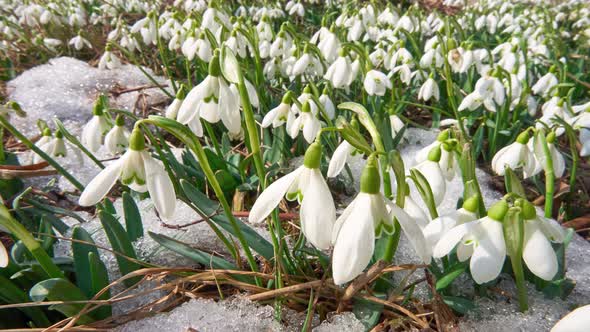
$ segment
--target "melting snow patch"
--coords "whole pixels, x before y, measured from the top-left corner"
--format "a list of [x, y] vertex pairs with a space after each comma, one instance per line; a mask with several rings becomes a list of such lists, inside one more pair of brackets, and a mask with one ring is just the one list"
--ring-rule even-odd
[[[90, 66], [85, 62], [69, 57], [59, 57], [51, 60], [47, 63], [28, 70], [7, 84], [7, 90], [10, 99], [18, 102], [27, 114], [26, 118], [13, 117], [12, 123], [25, 135], [30, 137], [40, 134], [35, 124], [38, 119], [44, 120], [52, 125], [53, 117], [58, 117], [73, 134], [78, 134], [82, 126], [91, 117], [91, 113], [94, 102], [100, 93], [106, 93], [116, 88], [122, 89], [149, 86], [153, 86], [149, 79], [134, 65], [125, 65], [121, 68], [113, 70], [100, 70]], [[117, 98], [110, 98], [111, 107], [133, 110], [137, 102], [142, 103], [141, 95], [145, 95], [147, 104], [157, 104], [167, 100], [167, 97], [158, 87], [120, 94]], [[144, 69], [161, 84], [166, 85], [164, 79], [153, 74], [150, 69]]]

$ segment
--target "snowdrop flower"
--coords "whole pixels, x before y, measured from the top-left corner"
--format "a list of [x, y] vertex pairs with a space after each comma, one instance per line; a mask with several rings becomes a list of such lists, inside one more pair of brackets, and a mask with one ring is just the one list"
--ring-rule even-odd
[[370, 95], [384, 96], [387, 90], [388, 89], [392, 89], [392, 84], [390, 80], [386, 75], [379, 71], [375, 70], [370, 70], [366, 75], [363, 84], [366, 92]]
[[287, 119], [287, 129], [290, 136], [295, 139], [298, 135], [301, 130], [306, 141], [311, 144], [316, 138], [321, 128], [321, 123], [317, 117], [318, 113], [318, 107], [313, 100], [307, 100], [304, 103], [301, 111], [296, 117], [293, 112], [288, 113], [291, 117]]
[[299, 76], [305, 74], [312, 76], [319, 76], [323, 75], [323, 68], [321, 63], [319, 59], [309, 52], [307, 46], [304, 53], [294, 64], [291, 72], [291, 76]]
[[486, 75], [479, 79], [475, 86], [475, 90], [479, 95], [483, 97], [483, 104], [487, 110], [495, 112], [496, 110], [496, 106], [503, 106], [505, 99], [505, 90], [503, 85], [501, 81], [497, 78], [492, 76]]
[[474, 91], [465, 97], [459, 106], [458, 110], [461, 111], [467, 109], [474, 111], [483, 104], [488, 111], [496, 112], [496, 106], [502, 106], [505, 100], [505, 93], [504, 86], [498, 78], [487, 75], [480, 78], [476, 84]]
[[421, 100], [427, 101], [431, 99], [429, 98], [433, 98], [437, 101], [438, 101], [440, 97], [440, 93], [438, 85], [432, 77], [430, 77], [422, 86], [419, 91], [418, 95], [418, 99], [423, 99]]
[[540, 129], [545, 127], [555, 128], [557, 136], [561, 135], [565, 132], [565, 128], [564, 128], [554, 119], [558, 117], [561, 118], [565, 121], [571, 125], [576, 121], [576, 117], [572, 117], [568, 105], [566, 98], [561, 98], [557, 96], [554, 96], [542, 105], [541, 109], [542, 111], [542, 115], [537, 121], [536, 128]]
[[590, 324], [590, 305], [586, 305], [578, 308], [569, 313], [559, 321], [555, 325], [551, 330], [551, 332], [583, 332]]
[[102, 56], [99, 61], [98, 68], [102, 70], [109, 69], [111, 70], [120, 68], [122, 66], [121, 62], [117, 56], [112, 53], [109, 46], [107, 45], [105, 52]]
[[[35, 141], [35, 145], [43, 151], [46, 152], [45, 148], [44, 148], [47, 144], [51, 142], [53, 138], [53, 136], [50, 129], [49, 128], [45, 128], [42, 133], [42, 135], [40, 139], [36, 142]], [[34, 163], [38, 163], [43, 161], [43, 159], [38, 155], [34, 153], [32, 155], [32, 162]]]
[[153, 158], [145, 149], [145, 140], [142, 132], [138, 129], [134, 129], [130, 137], [129, 149], [117, 160], [111, 163], [105, 168], [86, 186], [79, 199], [80, 206], [92, 206], [98, 203], [110, 190], [119, 178], [124, 185], [126, 185], [138, 192], [149, 192], [158, 213], [165, 219], [171, 218], [174, 214], [176, 206], [176, 197], [171, 179], [161, 163]]
[[317, 45], [321, 53], [324, 57], [326, 61], [331, 63], [335, 61], [338, 56], [339, 51], [341, 44], [337, 36], [331, 31], [326, 29], [326, 31], [320, 39]]
[[[56, 158], [61, 158], [66, 157], [69, 149], [75, 156], [78, 162], [81, 163], [83, 162], [81, 154], [79, 150], [73, 146], [68, 143], [67, 145], [63, 138], [63, 133], [59, 130], [55, 133], [55, 137], [51, 137], [51, 133], [47, 128], [43, 134], [43, 138], [36, 144], [43, 152], [51, 157]], [[42, 157], [36, 154], [33, 157], [33, 163], [39, 163], [43, 161]]]
[[52, 38], [44, 38], [43, 41], [44, 45], [50, 50], [55, 52], [57, 47], [59, 47], [62, 43], [60, 40]]
[[558, 83], [559, 83], [557, 77], [551, 72], [549, 72], [542, 77], [533, 85], [532, 90], [533, 93], [539, 95], [547, 96]]
[[336, 217], [335, 206], [329, 189], [319, 168], [321, 159], [322, 148], [320, 143], [314, 141], [305, 152], [304, 164], [292, 172], [284, 176], [273, 183], [259, 196], [251, 210], [249, 217], [250, 223], [260, 223], [272, 212], [285, 196], [289, 201], [297, 199], [300, 204], [300, 218], [302, 231], [309, 242], [319, 249], [324, 250], [330, 248], [332, 231]]
[[513, 169], [516, 169], [522, 167], [524, 178], [528, 178], [540, 172], [541, 168], [534, 154], [527, 145], [530, 138], [527, 130], [525, 131], [517, 137], [515, 142], [499, 150], [493, 157], [491, 168], [499, 175], [504, 175], [506, 167]]
[[275, 58], [280, 56], [283, 57], [288, 56], [288, 53], [293, 45], [293, 41], [290, 35], [281, 29], [274, 41], [271, 45], [270, 50], [270, 57]]
[[157, 36], [156, 21], [155, 12], [151, 12], [144, 18], [139, 20], [131, 27], [130, 32], [134, 34], [139, 32], [141, 34], [143, 41], [146, 45], [151, 45], [149, 44], [156, 45], [157, 43]]
[[248, 41], [243, 34], [239, 33], [239, 30], [234, 29], [231, 33], [230, 37], [223, 43], [228, 46], [232, 51], [235, 54], [241, 58], [246, 58], [247, 55], [253, 52], [248, 52], [248, 50], [252, 51], [252, 47]]
[[383, 49], [381, 45], [377, 45], [375, 49], [370, 55], [369, 53], [369, 59], [374, 67], [378, 67], [381, 63], [383, 63], [387, 55], [386, 51]]
[[124, 120], [122, 116], [118, 115], [115, 121], [115, 125], [105, 136], [104, 144], [106, 148], [110, 154], [115, 155], [121, 153], [125, 151], [129, 144], [129, 138], [130, 134], [125, 127]]
[[376, 159], [373, 154], [369, 158], [362, 175], [360, 192], [337, 220], [333, 230], [332, 240], [334, 244], [332, 267], [334, 283], [340, 285], [352, 280], [361, 273], [368, 265], [373, 255], [375, 247], [375, 239], [380, 237], [383, 232], [390, 234], [395, 230], [393, 222], [394, 218], [398, 220], [402, 229], [410, 241], [414, 249], [423, 261], [428, 264], [431, 259], [431, 252], [419, 227], [405, 211], [383, 196], [380, 192], [380, 177]]
[[350, 158], [354, 156], [356, 149], [345, 140], [343, 140], [335, 150], [330, 160], [328, 169], [327, 173], [327, 177], [331, 177], [330, 178], [338, 176], [342, 171]]
[[328, 69], [324, 77], [326, 80], [330, 81], [334, 88], [342, 88], [349, 87], [355, 77], [353, 75], [353, 70], [351, 62], [350, 57], [346, 56], [342, 51], [340, 55], [332, 65]]
[[578, 114], [584, 112], [590, 112], [590, 101], [583, 104], [577, 105], [572, 106], [572, 111], [576, 114]]
[[470, 50], [466, 50], [462, 47], [460, 47], [449, 51], [447, 59], [453, 71], [457, 73], [465, 73], [473, 63], [473, 52]]
[[[389, 116], [390, 124], [390, 128], [392, 136], [395, 139], [397, 135], [401, 132], [405, 125], [401, 119], [396, 115], [394, 114], [390, 114]], [[404, 135], [405, 137], [405, 133], [404, 131]]]
[[292, 94], [289, 90], [283, 97], [281, 103], [276, 107], [270, 110], [264, 117], [262, 123], [262, 127], [265, 128], [269, 127], [272, 123], [274, 129], [284, 124], [287, 120], [288, 116], [291, 111], [291, 96]]
[[[478, 199], [479, 199], [476, 195], [465, 200], [461, 208], [440, 216], [429, 223], [422, 229], [427, 242], [433, 248], [447, 232], [456, 226], [470, 222], [477, 219]], [[468, 248], [464, 247], [457, 251], [465, 252]], [[459, 247], [466, 246], [462, 243], [459, 243]]]
[[438, 135], [436, 140], [432, 143], [418, 151], [414, 159], [416, 163], [421, 163], [428, 160], [430, 152], [436, 148], [440, 148], [441, 156], [439, 161], [439, 165], [446, 180], [451, 181], [457, 173], [459, 169], [459, 166], [453, 150], [453, 140], [449, 138], [450, 131], [448, 129], [443, 131]]
[[457, 248], [457, 256], [460, 261], [465, 261], [470, 258], [470, 268], [471, 274], [476, 283], [481, 284], [494, 280], [500, 273], [506, 257], [506, 246], [504, 237], [502, 221], [509, 208], [506, 201], [502, 200], [495, 204], [489, 209], [486, 217], [473, 221], [457, 225], [443, 235], [433, 249], [433, 257], [438, 258], [448, 255], [457, 244], [463, 244]]
[[327, 88], [325, 88], [319, 98], [319, 100], [323, 107], [325, 112], [329, 119], [333, 120], [335, 118], [336, 114], [336, 109], [334, 104], [328, 95], [328, 93]]
[[565, 238], [565, 232], [561, 225], [554, 220], [537, 215], [535, 208], [530, 202], [524, 200], [520, 200], [524, 222], [523, 259], [529, 270], [534, 274], [542, 279], [551, 281], [558, 271], [558, 262], [557, 257], [553, 248], [550, 242], [562, 243]]
[[166, 108], [165, 113], [165, 117], [172, 119], [176, 119], [178, 114], [178, 112], [182, 104], [182, 103], [186, 96], [186, 87], [183, 83], [178, 90], [176, 94], [175, 98], [171, 104]]
[[268, 16], [264, 16], [261, 20], [256, 26], [256, 30], [258, 37], [259, 41], [271, 41], [273, 37], [273, 30], [271, 25]]
[[290, 15], [298, 15], [299, 17], [303, 17], [305, 13], [305, 10], [303, 6], [300, 2], [297, 2], [289, 1], [286, 6], [286, 10], [289, 14]]
[[[239, 109], [240, 103], [238, 92], [236, 88], [228, 85], [221, 73], [219, 56], [216, 54], [209, 64], [209, 74], [200, 84], [195, 87], [187, 94], [178, 111], [177, 121], [183, 124], [187, 124], [196, 135], [201, 137], [203, 133], [200, 119], [202, 118], [210, 123], [216, 123], [221, 120], [231, 134], [238, 134], [241, 130], [241, 117]], [[253, 106], [257, 105], [257, 97], [251, 84], [245, 80], [249, 95]]]
[[195, 50], [195, 52], [198, 58], [207, 63], [211, 62], [210, 61], [213, 56], [213, 51], [209, 40], [205, 35], [203, 32], [195, 42], [194, 46]]
[[429, 184], [432, 192], [434, 201], [437, 206], [441, 204], [444, 199], [446, 191], [446, 183], [444, 175], [439, 164], [441, 157], [441, 146], [436, 146], [428, 153], [428, 158], [412, 168], [420, 172], [425, 177]]
[[70, 40], [68, 44], [72, 46], [78, 51], [82, 50], [84, 47], [91, 48], [92, 48], [92, 46], [88, 40], [84, 38], [80, 35], [78, 35]]
[[435, 67], [440, 68], [444, 63], [444, 59], [442, 55], [438, 50], [433, 48], [426, 51], [420, 60], [420, 66], [423, 68], [429, 68], [434, 65]]
[[101, 145], [104, 135], [111, 129], [111, 125], [108, 120], [106, 114], [104, 114], [101, 98], [99, 98], [96, 102], [93, 109], [93, 116], [89, 122], [83, 127], [81, 135], [81, 143], [85, 146], [92, 152], [97, 152]]
[[406, 64], [402, 64], [404, 65], [397, 66], [393, 68], [389, 75], [390, 76], [396, 73], [399, 73], [400, 79], [404, 84], [409, 85], [410, 85], [412, 77], [412, 73], [411, 68]]

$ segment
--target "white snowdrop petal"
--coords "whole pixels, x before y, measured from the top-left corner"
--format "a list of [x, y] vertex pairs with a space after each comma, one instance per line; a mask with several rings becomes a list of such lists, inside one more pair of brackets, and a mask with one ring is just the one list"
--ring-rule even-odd
[[87, 186], [86, 186], [79, 199], [79, 204], [82, 206], [92, 206], [99, 202], [110, 190], [114, 185], [119, 177], [124, 159], [122, 157], [105, 167]]
[[154, 203], [156, 209], [162, 218], [166, 220], [171, 218], [174, 214], [176, 206], [176, 196], [173, 184], [164, 167], [146, 152], [144, 152], [144, 157], [143, 157], [146, 174], [147, 188]]
[[249, 215], [249, 222], [254, 223], [259, 223], [263, 221], [280, 202], [287, 192], [292, 183], [296, 180], [303, 170], [303, 166], [279, 179], [266, 188], [260, 195], [254, 204]]
[[545, 280], [551, 280], [557, 272], [558, 268], [557, 257], [549, 241], [538, 226], [539, 221], [533, 220], [531, 221], [525, 221], [524, 230], [523, 260], [531, 272], [532, 272], [537, 276]]
[[331, 246], [331, 236], [336, 217], [336, 213], [333, 199], [330, 191], [319, 169], [313, 169], [309, 178], [309, 184], [303, 195], [300, 211], [302, 232], [304, 233], [307, 240], [318, 249], [326, 250]]

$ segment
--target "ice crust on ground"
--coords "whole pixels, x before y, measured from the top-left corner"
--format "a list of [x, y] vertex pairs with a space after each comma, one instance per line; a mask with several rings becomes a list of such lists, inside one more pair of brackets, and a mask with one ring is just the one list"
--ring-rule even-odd
[[[69, 57], [59, 57], [51, 60], [46, 64], [37, 66], [26, 71], [8, 83], [7, 88], [9, 99], [18, 102], [27, 114], [26, 118], [13, 117], [12, 122], [22, 133], [31, 138], [39, 134], [36, 123], [39, 118], [47, 121], [53, 128], [53, 116], [58, 117], [73, 134], [78, 134], [83, 126], [92, 115], [92, 109], [94, 102], [100, 93], [107, 93], [115, 88], [126, 89], [153, 85], [146, 75], [142, 73], [138, 67], [131, 65], [125, 65], [118, 69], [112, 70], [102, 70], [92, 67], [85, 62]], [[133, 111], [135, 104], [145, 102], [140, 95], [145, 95], [147, 103], [153, 105], [166, 101], [168, 97], [158, 88], [152, 88], [125, 93], [109, 98], [111, 107]], [[166, 80], [153, 74], [152, 70], [144, 69], [157, 80], [159, 84], [166, 85]]]
[[[273, 307], [269, 305], [260, 305], [243, 298], [238, 297], [216, 302], [210, 299], [193, 299], [167, 313], [163, 313], [141, 320], [130, 322], [114, 330], [118, 332], [132, 332], [136, 331], [149, 332], [159, 332], [163, 331], [178, 332], [184, 332], [192, 329], [200, 332], [229, 331], [244, 331], [293, 332], [301, 330], [305, 317], [288, 309], [283, 311], [282, 324], [275, 320]], [[312, 331], [317, 332], [325, 332], [364, 331], [362, 323], [354, 317], [353, 313], [347, 312], [338, 315], [334, 315], [320, 324], [316, 317]]]

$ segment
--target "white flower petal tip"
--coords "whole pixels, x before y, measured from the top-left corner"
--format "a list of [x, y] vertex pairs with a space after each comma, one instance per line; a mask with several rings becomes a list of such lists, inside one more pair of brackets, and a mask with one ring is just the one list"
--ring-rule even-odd
[[110, 190], [114, 185], [119, 177], [123, 166], [123, 157], [105, 167], [87, 186], [86, 186], [79, 199], [79, 204], [82, 206], [92, 206], [99, 202]]
[[555, 325], [551, 330], [551, 332], [582, 332], [587, 331], [590, 324], [590, 305], [587, 305], [576, 309], [568, 314], [559, 321]]
[[0, 268], [4, 268], [8, 266], [9, 262], [9, 257], [8, 253], [6, 249], [2, 243], [0, 243]]
[[272, 211], [280, 202], [287, 192], [292, 183], [297, 179], [302, 170], [302, 166], [294, 171], [284, 176], [273, 183], [262, 192], [254, 204], [249, 215], [249, 222], [254, 224], [261, 223]]
[[162, 165], [146, 153], [144, 156], [144, 163], [146, 171], [147, 188], [154, 203], [156, 209], [160, 215], [164, 220], [168, 220], [173, 217], [176, 207], [176, 196], [172, 182], [166, 171]]

